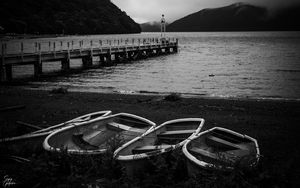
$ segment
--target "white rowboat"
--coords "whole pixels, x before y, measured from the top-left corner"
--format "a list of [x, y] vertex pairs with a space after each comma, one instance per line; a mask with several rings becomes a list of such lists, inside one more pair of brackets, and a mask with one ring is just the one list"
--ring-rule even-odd
[[149, 158], [169, 152], [177, 148], [179, 148], [191, 137], [199, 133], [204, 123], [204, 119], [198, 118], [187, 118], [183, 119], [179, 119], [168, 121], [164, 123], [152, 130], [145, 134], [130, 141], [119, 148], [114, 152], [114, 158], [122, 163], [126, 167], [127, 173], [130, 176], [134, 174], [143, 169], [144, 165]]
[[64, 128], [55, 132], [47, 136], [43, 144], [44, 148], [48, 151], [56, 152], [60, 152], [63, 150], [71, 154], [102, 154], [106, 152], [108, 147], [108, 142], [112, 139], [120, 139], [120, 141], [126, 142], [132, 139], [145, 133], [149, 130], [153, 129], [156, 125], [151, 121], [146, 119], [132, 114], [124, 113], [118, 113], [120, 114], [111, 115], [98, 120], [95, 120], [85, 123], [78, 124]]
[[195, 136], [190, 140], [187, 141], [183, 147], [182, 150], [188, 161], [188, 170], [190, 175], [194, 175], [200, 169], [208, 169], [231, 170], [235, 167], [239, 165], [250, 167], [254, 166], [258, 163], [259, 159], [260, 153], [258, 145], [257, 140], [251, 137], [235, 132], [231, 130], [219, 127], [214, 127]]
[[0, 139], [0, 145], [4, 145], [10, 148], [11, 149], [17, 150], [21, 147], [19, 146], [22, 145], [27, 148], [31, 148], [34, 152], [35, 149], [43, 149], [42, 144], [44, 140], [47, 136], [53, 132], [63, 128], [71, 125], [85, 122], [89, 122], [100, 118], [100, 119], [111, 114], [113, 112], [109, 111], [97, 111], [99, 112], [95, 112], [84, 115], [81, 116], [68, 121], [60, 124], [56, 125], [43, 129], [29, 133], [19, 136], [18, 136], [7, 138]]

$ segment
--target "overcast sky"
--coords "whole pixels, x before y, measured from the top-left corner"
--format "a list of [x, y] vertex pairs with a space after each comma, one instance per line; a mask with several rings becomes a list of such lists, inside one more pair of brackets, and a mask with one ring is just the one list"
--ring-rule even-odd
[[172, 22], [187, 15], [198, 11], [205, 8], [212, 8], [224, 6], [229, 5], [233, 3], [240, 2], [247, 2], [251, 4], [260, 5], [265, 6], [271, 9], [276, 9], [282, 7], [296, 4], [300, 4], [300, 0], [111, 0], [112, 2], [125, 12], [138, 23], [142, 23], [152, 21], [160, 21], [161, 14], [165, 14], [167, 22]]

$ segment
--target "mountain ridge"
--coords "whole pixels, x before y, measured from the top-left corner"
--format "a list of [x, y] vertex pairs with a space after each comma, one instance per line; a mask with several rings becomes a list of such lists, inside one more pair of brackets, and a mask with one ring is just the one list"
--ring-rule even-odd
[[[276, 14], [271, 14], [270, 10], [264, 7], [252, 5], [247, 3], [236, 3], [231, 5], [215, 8], [206, 8], [191, 14], [185, 16], [171, 23], [167, 27], [167, 32], [186, 32], [209, 31], [269, 31], [273, 31], [300, 30], [300, 24], [297, 20], [300, 16], [300, 6], [283, 8], [277, 11]], [[143, 32], [150, 32], [144, 23], [141, 27]], [[155, 31], [157, 32], [161, 31], [156, 29]]]
[[262, 30], [268, 13], [265, 8], [243, 3], [238, 3], [230, 5], [216, 8], [207, 8], [186, 16], [180, 19], [175, 21], [168, 26], [168, 31], [230, 31], [253, 30]]

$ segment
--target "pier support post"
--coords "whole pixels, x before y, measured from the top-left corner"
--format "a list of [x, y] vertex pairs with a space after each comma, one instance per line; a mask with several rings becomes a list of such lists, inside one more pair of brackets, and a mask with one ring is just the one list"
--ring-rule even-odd
[[173, 49], [174, 53], [177, 53], [178, 51], [178, 39], [176, 39], [175, 47]]
[[160, 48], [156, 50], [158, 56], [163, 54], [162, 48]]
[[105, 64], [105, 59], [104, 55], [100, 55], [99, 58], [99, 66], [104, 66]]
[[42, 60], [41, 49], [41, 45], [42, 44], [38, 43], [38, 51], [37, 60], [38, 61], [34, 62], [34, 78], [37, 79], [39, 78], [42, 73]]
[[122, 62], [125, 63], [128, 61], [128, 55], [127, 50], [124, 50], [123, 54], [122, 52], [121, 54], [122, 58]]
[[112, 59], [111, 54], [107, 54], [106, 57], [106, 66], [111, 66], [112, 64]]
[[39, 78], [42, 73], [42, 64], [40, 60], [34, 63], [34, 78], [37, 79]]
[[63, 72], [68, 72], [70, 69], [70, 63], [71, 59], [70, 61], [71, 56], [70, 58], [69, 41], [68, 43], [68, 50], [67, 55], [61, 62], [61, 68]]
[[82, 58], [83, 68], [86, 69], [91, 68], [93, 65], [93, 60], [92, 56], [86, 56]]
[[140, 51], [135, 51], [133, 56], [132, 59], [135, 60], [139, 60], [140, 58]]
[[[128, 62], [129, 56], [127, 49], [127, 46], [126, 47], [125, 45], [124, 49], [123, 58], [124, 56], [124, 61], [127, 62]], [[127, 45], [127, 44], [129, 40], [127, 38], [127, 40], [126, 44]]]
[[7, 81], [12, 81], [12, 65], [10, 64], [6, 64], [8, 65], [5, 65], [6, 80]]
[[4, 78], [6, 77], [5, 74], [5, 69], [3, 63], [3, 58], [1, 58], [0, 61], [0, 82], [3, 81], [7, 80]]
[[63, 72], [68, 72], [70, 69], [70, 59], [68, 58], [64, 58], [61, 62], [61, 68]]
[[168, 47], [166, 48], [165, 49], [165, 53], [167, 54], [171, 53], [171, 51], [169, 47]]
[[106, 58], [105, 65], [106, 66], [111, 66], [112, 64], [111, 50], [110, 48], [109, 50], [105, 57]]
[[176, 53], [178, 52], [178, 47], [177, 44], [174, 48], [173, 46], [173, 52]]
[[128, 61], [132, 61], [133, 59], [134, 52], [127, 52], [128, 56], [127, 54], [127, 59]]
[[6, 79], [5, 72], [4, 64], [4, 60], [5, 52], [6, 44], [3, 43], [1, 46], [1, 52], [0, 67], [0, 82], [3, 81], [7, 80]]
[[4, 68], [0, 63], [0, 82], [5, 81], [5, 72]]
[[121, 59], [124, 59], [121, 57], [124, 57], [122, 53], [115, 53], [115, 62], [116, 64], [121, 63]]
[[148, 49], [147, 51], [148, 57], [152, 57], [153, 55], [153, 50], [152, 49]]

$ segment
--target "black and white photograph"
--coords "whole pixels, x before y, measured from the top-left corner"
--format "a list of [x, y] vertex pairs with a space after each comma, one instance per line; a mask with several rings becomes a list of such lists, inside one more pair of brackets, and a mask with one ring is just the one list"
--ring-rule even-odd
[[50, 188], [55, 187], [106, 188], [291, 188], [300, 186], [300, 135], [300, 5], [300, 0], [0, 0], [0, 188]]

